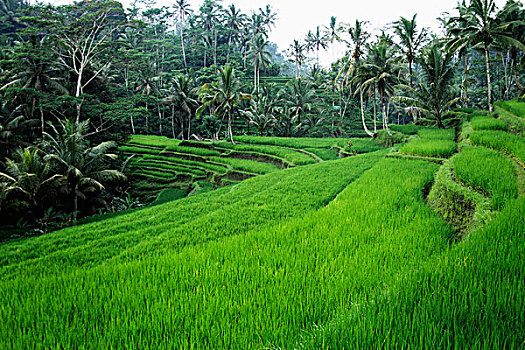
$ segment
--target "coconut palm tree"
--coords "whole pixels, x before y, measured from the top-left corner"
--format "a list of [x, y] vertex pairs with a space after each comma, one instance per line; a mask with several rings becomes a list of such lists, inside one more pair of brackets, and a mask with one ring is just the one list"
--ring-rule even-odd
[[169, 95], [162, 101], [171, 105], [172, 109], [172, 134], [173, 138], [176, 138], [175, 131], [175, 109], [185, 113], [187, 117], [187, 132], [185, 136], [184, 118], [181, 115], [180, 119], [181, 133], [182, 139], [190, 139], [191, 135], [192, 116], [198, 105], [195, 86], [195, 82], [193, 78], [187, 75], [178, 75], [173, 78], [171, 87], [168, 92]]
[[337, 26], [337, 19], [335, 16], [331, 16], [330, 23], [328, 26], [324, 26], [325, 30], [325, 34], [324, 35], [326, 38], [327, 42], [331, 44], [332, 48], [332, 60], [335, 60], [335, 53], [334, 51], [335, 47], [334, 43], [340, 40], [339, 33], [339, 29]]
[[[1, 87], [0, 90], [6, 89], [12, 87], [16, 87], [24, 89], [31, 89], [37, 93], [31, 95], [32, 102], [31, 107], [31, 119], [33, 118], [38, 104], [39, 99], [36, 94], [44, 92], [56, 92], [60, 94], [67, 95], [69, 92], [63, 84], [64, 80], [61, 75], [62, 72], [54, 65], [50, 58], [45, 56], [44, 39], [38, 39], [33, 37], [30, 42], [29, 52], [20, 59], [7, 84]], [[42, 135], [45, 127], [44, 111], [41, 106], [37, 108], [40, 112], [41, 129]]]
[[288, 56], [291, 57], [291, 61], [295, 63], [296, 67], [296, 78], [300, 78], [300, 72], [302, 68], [302, 64], [303, 64], [306, 58], [305, 54], [304, 53], [305, 49], [305, 45], [301, 44], [298, 40], [294, 40], [293, 44], [290, 45], [288, 53]]
[[50, 163], [44, 161], [42, 153], [37, 147], [29, 147], [24, 149], [20, 148], [15, 151], [12, 155], [12, 159], [7, 159], [5, 173], [0, 173], [0, 181], [5, 192], [3, 196], [3, 202], [9, 202], [18, 213], [23, 210], [35, 220], [39, 218], [43, 213], [43, 206], [46, 195], [51, 188], [58, 185], [65, 179], [61, 176], [54, 173]]
[[459, 28], [455, 31], [456, 37], [449, 42], [448, 49], [455, 51], [467, 47], [471, 44], [474, 49], [479, 49], [484, 53], [485, 59], [487, 86], [487, 102], [489, 110], [493, 112], [490, 60], [490, 46], [497, 43], [510, 47], [514, 47], [521, 51], [525, 51], [525, 45], [518, 40], [512, 37], [511, 26], [517, 22], [507, 22], [502, 19], [501, 13], [497, 13], [497, 8], [494, 0], [472, 0], [468, 7], [464, 8], [461, 4], [458, 8], [464, 15], [463, 21], [467, 22], [464, 28]]
[[240, 9], [237, 9], [233, 3], [228, 8], [225, 14], [226, 16], [226, 27], [229, 31], [228, 36], [228, 49], [226, 63], [228, 64], [230, 60], [230, 55], [232, 43], [235, 38], [239, 36], [244, 24], [247, 20], [247, 16], [241, 13]]
[[227, 65], [223, 68], [218, 68], [217, 79], [219, 81], [209, 84], [205, 84], [199, 92], [199, 96], [202, 104], [197, 111], [197, 118], [207, 108], [211, 109], [214, 115], [218, 117], [227, 118], [228, 129], [228, 133], [232, 144], [235, 144], [231, 125], [234, 111], [241, 99], [249, 99], [250, 95], [241, 92], [241, 85], [239, 81], [235, 76], [234, 70], [231, 66]]
[[403, 102], [415, 107], [421, 113], [426, 115], [435, 117], [438, 127], [445, 128], [441, 117], [463, 99], [457, 96], [456, 92], [453, 88], [455, 67], [453, 60], [452, 53], [445, 51], [444, 56], [442, 53], [443, 49], [441, 45], [435, 41], [427, 48], [423, 52], [423, 56], [419, 61], [421, 68], [422, 81], [413, 86], [403, 85], [401, 88], [410, 93], [408, 97], [399, 96], [395, 98], [396, 101]]
[[416, 59], [417, 54], [422, 45], [424, 45], [427, 34], [426, 28], [418, 32], [416, 21], [417, 14], [414, 14], [411, 20], [401, 17], [398, 21], [394, 22], [394, 31], [398, 37], [399, 41], [398, 46], [403, 53], [408, 64], [409, 68], [410, 85], [413, 85], [413, 64]]
[[265, 5], [267, 6], [263, 9], [259, 8], [259, 12], [262, 17], [262, 22], [267, 32], [270, 32], [273, 26], [274, 27], [275, 26], [275, 22], [277, 19], [277, 13], [273, 12], [270, 5]]
[[264, 69], [270, 64], [271, 60], [271, 55], [268, 49], [269, 43], [262, 34], [258, 34], [258, 35], [254, 37], [250, 44], [249, 58], [253, 61], [254, 73], [254, 87], [257, 95], [259, 91], [260, 77], [260, 72], [261, 68]]
[[322, 34], [319, 26], [317, 26], [316, 31], [315, 33], [310, 31], [308, 32], [306, 40], [308, 50], [315, 50], [316, 52], [316, 57], [317, 63], [319, 66], [319, 52], [321, 48], [326, 49], [327, 48], [327, 44], [326, 37]]
[[43, 149], [46, 154], [44, 160], [51, 163], [56, 173], [60, 175], [66, 181], [65, 190], [72, 200], [72, 220], [76, 221], [79, 208], [79, 198], [86, 202], [90, 200], [98, 204], [105, 204], [99, 195], [104, 188], [104, 184], [127, 179], [120, 171], [107, 169], [111, 162], [119, 157], [109, 151], [117, 147], [116, 143], [111, 141], [101, 143], [93, 147], [89, 145], [88, 132], [89, 119], [79, 123], [58, 120], [57, 126], [49, 123], [53, 133], [44, 133]]
[[301, 124], [305, 114], [313, 110], [315, 101], [315, 90], [311, 89], [310, 85], [305, 82], [300, 78], [291, 80], [287, 84], [282, 97], [285, 105], [288, 107], [291, 115], [296, 118], [297, 124]]
[[186, 55], [185, 51], [184, 38], [184, 26], [185, 18], [191, 14], [191, 10], [190, 5], [188, 0], [176, 0], [174, 7], [178, 15], [178, 19], [180, 27], [180, 32], [181, 48], [182, 50], [184, 67], [187, 67]]
[[395, 86], [399, 84], [401, 75], [404, 70], [400, 57], [395, 53], [395, 48], [386, 41], [381, 40], [378, 42], [368, 47], [369, 56], [366, 62], [362, 64], [363, 75], [371, 77], [362, 84], [372, 87], [379, 95], [382, 114], [383, 128], [391, 135], [390, 131], [388, 127], [388, 114], [390, 103], [390, 97], [395, 93]]

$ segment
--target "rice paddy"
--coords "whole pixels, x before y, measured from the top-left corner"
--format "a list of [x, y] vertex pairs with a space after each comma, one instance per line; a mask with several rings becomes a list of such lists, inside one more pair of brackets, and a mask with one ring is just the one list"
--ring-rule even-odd
[[156, 205], [111, 216], [42, 236], [0, 243], [0, 348], [253, 349], [444, 348], [521, 348], [525, 337], [525, 220], [525, 202], [519, 188], [524, 141], [492, 117], [477, 115], [462, 128], [441, 130], [410, 126], [402, 127], [414, 140], [399, 147], [398, 158], [386, 158], [393, 153], [369, 139], [292, 139], [237, 136], [235, 146], [225, 142], [178, 141], [153, 137], [135, 137], [120, 150], [131, 156], [129, 171], [142, 191], [155, 193]]

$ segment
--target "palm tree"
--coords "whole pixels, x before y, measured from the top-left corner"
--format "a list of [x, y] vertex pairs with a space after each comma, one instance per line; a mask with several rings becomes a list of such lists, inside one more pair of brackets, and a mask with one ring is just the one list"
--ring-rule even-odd
[[45, 133], [42, 147], [46, 155], [43, 160], [51, 162], [57, 172], [67, 183], [65, 190], [72, 198], [72, 220], [76, 221], [78, 214], [78, 202], [79, 198], [84, 201], [92, 200], [99, 203], [104, 203], [98, 195], [104, 188], [104, 183], [119, 181], [127, 179], [120, 171], [107, 169], [109, 162], [119, 158], [116, 154], [109, 153], [111, 149], [116, 148], [116, 143], [111, 141], [105, 142], [93, 147], [89, 146], [88, 131], [89, 120], [78, 123], [74, 123], [68, 120], [64, 121], [58, 120], [58, 125], [49, 124], [53, 133]]
[[398, 46], [404, 54], [405, 58], [408, 63], [409, 69], [410, 85], [413, 85], [413, 64], [416, 58], [419, 48], [425, 43], [427, 32], [424, 28], [418, 33], [416, 22], [417, 13], [416, 15], [415, 13], [411, 20], [401, 17], [398, 21], [394, 22], [394, 30], [397, 35], [400, 42]]
[[180, 26], [180, 36], [184, 67], [187, 67], [187, 63], [186, 58], [184, 40], [184, 23], [186, 16], [190, 15], [191, 13], [190, 5], [188, 0], [176, 0], [176, 2], [174, 6], [179, 18], [178, 18]]
[[234, 37], [239, 35], [242, 29], [244, 23], [247, 19], [247, 16], [241, 13], [240, 9], [237, 9], [234, 4], [231, 4], [226, 12], [226, 26], [229, 31], [228, 38], [228, 49], [226, 63], [229, 63], [230, 57], [231, 48]]
[[[158, 96], [160, 93], [157, 87], [157, 83], [160, 78], [156, 75], [155, 71], [156, 69], [155, 64], [148, 60], [145, 69], [139, 70], [139, 76], [138, 85], [135, 90], [142, 95], [145, 99], [145, 105], [146, 113], [145, 117], [146, 125], [146, 134], [149, 135], [149, 111], [148, 107], [151, 96], [152, 93]], [[159, 123], [161, 129], [162, 127], [162, 123]]]
[[308, 49], [317, 51], [316, 52], [316, 57], [318, 66], [319, 64], [319, 52], [321, 48], [325, 49], [327, 48], [327, 44], [325, 36], [321, 33], [320, 28], [318, 25], [315, 33], [309, 31], [307, 35], [306, 41]]
[[296, 78], [300, 78], [300, 72], [303, 64], [306, 57], [304, 53], [306, 47], [297, 40], [294, 40], [293, 44], [290, 45], [288, 54], [291, 58], [292, 62], [295, 62], [296, 68]]
[[185, 137], [184, 119], [181, 115], [180, 121], [182, 140], [186, 137], [190, 140], [191, 132], [192, 116], [197, 107], [198, 103], [196, 99], [195, 82], [189, 75], [178, 75], [173, 78], [171, 88], [169, 91], [169, 96], [164, 99], [164, 103], [169, 103], [172, 107], [172, 134], [173, 138], [176, 138], [175, 133], [175, 125], [174, 121], [175, 113], [175, 109], [177, 109], [181, 112], [185, 112], [187, 117], [187, 133]]
[[360, 21], [356, 19], [354, 27], [350, 26], [348, 28], [348, 33], [350, 36], [350, 41], [346, 43], [352, 48], [352, 58], [356, 61], [356, 66], [360, 67], [360, 59], [364, 52], [365, 47], [370, 35], [365, 28], [368, 22], [364, 21]]
[[434, 116], [440, 129], [445, 127], [442, 120], [442, 116], [463, 99], [457, 96], [453, 88], [455, 67], [453, 63], [452, 53], [446, 51], [443, 57], [442, 50], [442, 46], [435, 41], [428, 48], [423, 51], [423, 57], [419, 60], [422, 70], [422, 82], [418, 83], [414, 87], [405, 85], [402, 88], [409, 92], [410, 97], [397, 97], [396, 100], [402, 102], [415, 106], [419, 112], [429, 116]]
[[254, 87], [257, 95], [259, 91], [260, 77], [260, 68], [264, 69], [270, 64], [271, 60], [271, 55], [268, 49], [269, 43], [261, 33], [253, 38], [250, 44], [249, 56], [253, 62], [254, 72]]
[[332, 60], [335, 60], [334, 45], [334, 43], [340, 39], [339, 36], [339, 31], [337, 27], [337, 18], [333, 15], [330, 20], [330, 24], [327, 26], [325, 26], [325, 32], [324, 36], [326, 37], [327, 42], [329, 42], [332, 46]]
[[485, 56], [486, 75], [487, 83], [487, 103], [490, 111], [493, 112], [491, 79], [490, 64], [490, 54], [489, 50], [492, 45], [497, 43], [511, 47], [514, 47], [521, 51], [525, 51], [525, 45], [519, 41], [512, 37], [511, 26], [516, 23], [503, 21], [497, 12], [497, 8], [494, 0], [472, 0], [467, 8], [457, 7], [465, 14], [463, 19], [467, 24], [462, 28], [457, 28], [456, 38], [449, 42], [448, 47], [451, 50], [459, 50], [472, 45], [474, 49], [479, 49], [483, 51]]
[[313, 109], [315, 100], [315, 92], [308, 84], [304, 82], [300, 78], [291, 80], [286, 84], [286, 88], [283, 94], [283, 102], [289, 109], [290, 114], [294, 117], [296, 117], [297, 122], [300, 126], [302, 117]]
[[12, 159], [7, 159], [6, 164], [6, 173], [0, 173], [0, 180], [3, 185], [3, 202], [10, 202], [12, 206], [16, 206], [17, 212], [24, 210], [34, 219], [39, 218], [43, 212], [42, 207], [44, 199], [49, 189], [58, 184], [62, 177], [53, 173], [49, 162], [44, 161], [40, 150], [35, 147], [29, 147], [24, 149], [20, 148], [15, 151], [12, 155]]
[[231, 66], [227, 65], [223, 68], [219, 68], [217, 76], [218, 81], [210, 84], [205, 84], [200, 91], [199, 94], [202, 104], [197, 111], [197, 118], [206, 108], [210, 108], [215, 116], [220, 117], [226, 117], [228, 125], [228, 133], [232, 144], [235, 144], [231, 125], [234, 111], [241, 99], [250, 98], [250, 96], [241, 92], [241, 86], [239, 81], [235, 76], [234, 70]]
[[274, 27], [275, 26], [275, 22], [277, 19], [277, 13], [273, 12], [270, 5], [265, 5], [267, 6], [263, 9], [259, 9], [260, 14], [262, 17], [262, 22], [267, 32], [270, 32], [273, 26]]
[[[64, 80], [61, 76], [61, 71], [50, 61], [49, 57], [45, 57], [41, 52], [46, 50], [43, 46], [44, 39], [40, 40], [32, 37], [30, 50], [26, 56], [21, 58], [17, 67], [10, 78], [10, 82], [0, 88], [0, 90], [6, 89], [10, 87], [18, 87], [24, 89], [33, 89], [36, 93], [45, 92], [57, 92], [66, 95], [70, 92], [60, 82]], [[34, 93], [31, 98], [32, 102], [31, 109], [31, 118], [33, 117], [38, 103], [38, 98]], [[38, 107], [40, 112], [41, 130], [43, 135], [45, 125], [44, 114], [42, 107]]]
[[369, 46], [369, 56], [367, 61], [361, 67], [365, 75], [370, 77], [364, 84], [373, 87], [379, 94], [382, 113], [383, 127], [391, 135], [390, 131], [388, 127], [388, 113], [390, 102], [390, 97], [394, 94], [395, 86], [399, 84], [401, 74], [404, 69], [400, 62], [400, 58], [396, 53], [393, 47], [383, 40], [373, 45]]

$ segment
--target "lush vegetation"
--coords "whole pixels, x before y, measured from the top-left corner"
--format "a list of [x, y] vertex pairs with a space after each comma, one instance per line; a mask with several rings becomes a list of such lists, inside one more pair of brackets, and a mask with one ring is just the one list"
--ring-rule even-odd
[[[116, 1], [83, 1], [57, 6], [14, 0], [0, 0], [0, 324], [0, 348], [252, 349], [521, 348], [525, 339], [524, 294], [525, 127], [524, 76], [525, 10], [520, 2], [509, 0], [499, 9], [493, 0], [465, 0], [443, 16], [439, 35], [421, 27], [416, 15], [396, 19], [380, 32], [359, 20], [347, 25], [333, 16], [327, 26], [320, 25], [292, 42], [286, 53], [268, 40], [279, 15], [270, 5], [248, 14], [218, 0], [204, 0], [197, 9], [186, 0], [160, 7], [153, 2], [135, 1], [128, 10]], [[340, 45], [347, 47], [343, 57], [334, 57], [329, 67], [320, 66], [320, 52]]]

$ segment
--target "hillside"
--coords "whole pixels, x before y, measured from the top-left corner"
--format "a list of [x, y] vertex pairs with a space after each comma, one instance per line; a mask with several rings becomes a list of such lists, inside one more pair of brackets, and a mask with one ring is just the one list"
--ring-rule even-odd
[[237, 137], [235, 147], [225, 142], [182, 142], [152, 137], [135, 137], [120, 151], [135, 155], [130, 166], [146, 194], [169, 188], [183, 190], [185, 198], [45, 235], [0, 244], [0, 348], [107, 348], [150, 349], [173, 348], [283, 349], [414, 348], [520, 348], [525, 338], [525, 245], [525, 141], [523, 137], [523, 103], [499, 103], [495, 114], [473, 110], [455, 131], [411, 126], [397, 128], [410, 141], [387, 150], [370, 140], [310, 139]]

